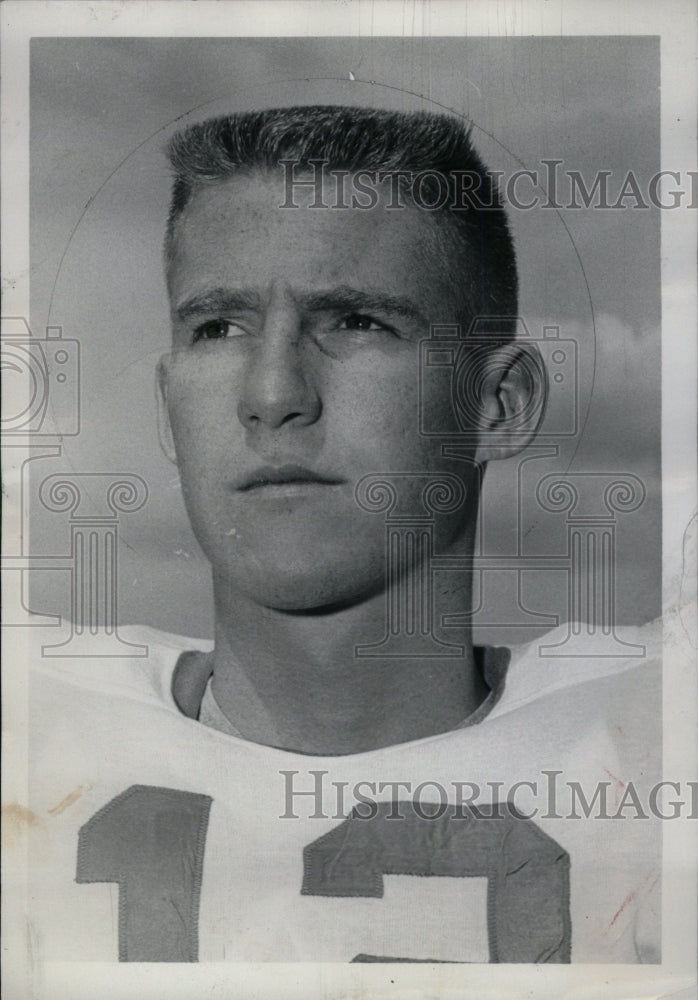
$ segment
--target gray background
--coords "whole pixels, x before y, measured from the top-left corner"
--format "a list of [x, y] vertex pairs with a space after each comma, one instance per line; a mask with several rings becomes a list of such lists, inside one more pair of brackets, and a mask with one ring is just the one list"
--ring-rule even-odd
[[[61, 457], [36, 460], [30, 493], [32, 554], [66, 553], [70, 543], [67, 516], [48, 513], [34, 500], [39, 481], [54, 472], [134, 472], [146, 479], [151, 496], [141, 511], [120, 517], [119, 618], [204, 637], [212, 630], [209, 570], [189, 530], [173, 466], [159, 453], [152, 376], [157, 357], [168, 348], [168, 316], [159, 252], [170, 187], [162, 149], [176, 124], [229, 110], [308, 102], [349, 103], [408, 109], [441, 105], [474, 119], [474, 140], [492, 170], [541, 169], [541, 159], [556, 158], [591, 182], [598, 170], [612, 171], [611, 192], [631, 169], [643, 186], [659, 168], [659, 46], [653, 38], [355, 39], [34, 39], [31, 45], [31, 326], [36, 336], [53, 323], [81, 344], [81, 434], [64, 438]], [[639, 511], [618, 518], [616, 621], [636, 624], [659, 614], [661, 595], [660, 396], [660, 211], [629, 209], [619, 211], [583, 210], [511, 212], [521, 274], [521, 313], [535, 337], [545, 323], [560, 326], [560, 336], [577, 340], [580, 358], [582, 434], [561, 443], [559, 459], [535, 463], [539, 471], [632, 472], [644, 482], [648, 497]], [[521, 499], [525, 538], [516, 539], [515, 459], [489, 467], [485, 489], [484, 550], [489, 554], [514, 552], [519, 541], [528, 555], [565, 551], [565, 518], [540, 511], [527, 486]], [[36, 611], [70, 613], [70, 591], [67, 571], [36, 571], [31, 574], [30, 605]], [[554, 572], [526, 580], [526, 604], [531, 610], [565, 616], [565, 577]], [[518, 641], [536, 633], [482, 628], [476, 634], [484, 640]], [[496, 584], [488, 594], [487, 620], [498, 620]]]

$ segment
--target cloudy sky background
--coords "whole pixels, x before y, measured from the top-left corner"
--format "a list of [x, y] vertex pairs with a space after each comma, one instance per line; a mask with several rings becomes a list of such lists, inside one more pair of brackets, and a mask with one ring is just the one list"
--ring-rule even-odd
[[[542, 172], [542, 159], [563, 159], [561, 170], [579, 170], [589, 185], [600, 170], [610, 171], [609, 189], [615, 193], [631, 169], [643, 188], [659, 167], [659, 66], [657, 41], [648, 38], [356, 39], [41, 39], [32, 41], [31, 112], [31, 327], [37, 335], [50, 323], [81, 342], [82, 428], [78, 438], [65, 438], [61, 458], [37, 461], [31, 495], [45, 476], [57, 472], [136, 472], [147, 481], [151, 497], [142, 510], [120, 519], [119, 613], [122, 621], [140, 621], [183, 634], [209, 636], [211, 623], [209, 572], [188, 527], [173, 468], [158, 451], [152, 371], [159, 355], [167, 350], [169, 331], [160, 249], [169, 193], [163, 146], [176, 124], [231, 110], [309, 102], [364, 104], [410, 110], [440, 104], [474, 120], [474, 140], [490, 167], [510, 174], [521, 166]], [[644, 482], [648, 496], [640, 510], [620, 517], [617, 528], [618, 622], [637, 623], [659, 614], [661, 591], [660, 422], [660, 211], [629, 209], [622, 211], [580, 210], [511, 212], [521, 274], [521, 313], [535, 338], [547, 324], [578, 344], [583, 433], [561, 442], [559, 457], [527, 466], [541, 471], [631, 472]], [[483, 548], [490, 554], [516, 551], [516, 459], [487, 470]], [[521, 499], [527, 555], [565, 551], [565, 518], [541, 511], [527, 486]], [[65, 515], [49, 514], [35, 502], [31, 522], [34, 554], [67, 552], [70, 533]], [[36, 611], [70, 613], [69, 585], [66, 572], [32, 573], [31, 605]], [[564, 580], [556, 573], [526, 580], [526, 606], [540, 613], [564, 615]], [[488, 595], [487, 620], [498, 620], [497, 586]], [[480, 639], [503, 638], [483, 627]]]

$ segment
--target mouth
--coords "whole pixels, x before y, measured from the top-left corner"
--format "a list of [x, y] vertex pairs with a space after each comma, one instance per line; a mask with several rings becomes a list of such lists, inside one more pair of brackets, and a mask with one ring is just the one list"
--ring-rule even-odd
[[343, 479], [320, 474], [312, 470], [299, 465], [288, 464], [278, 467], [268, 466], [260, 467], [249, 474], [237, 488], [237, 492], [248, 493], [258, 491], [271, 491], [277, 488], [297, 488], [301, 489], [309, 487], [335, 486], [344, 483]]

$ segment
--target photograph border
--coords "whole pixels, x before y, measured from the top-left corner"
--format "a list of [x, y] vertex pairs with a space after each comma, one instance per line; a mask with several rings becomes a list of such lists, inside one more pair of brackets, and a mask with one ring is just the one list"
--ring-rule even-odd
[[[57, 2], [7, 0], [2, 5], [2, 184], [3, 316], [29, 316], [29, 42], [32, 37], [358, 36], [465, 36], [470, 37], [655, 35], [661, 38], [661, 169], [696, 172], [696, 90], [686, 82], [696, 80], [696, 12], [689, 0], [671, 0], [659, 7], [648, 0], [618, 0], [602, 5], [589, 0], [501, 0], [496, 4], [466, 0], [412, 3], [316, 0], [208, 0]], [[5, 994], [8, 998], [39, 997], [49, 1000], [120, 1000], [124, 998], [278, 998], [412, 997], [509, 996], [561, 997], [693, 997], [696, 971], [698, 822], [683, 818], [663, 825], [662, 965], [653, 966], [595, 965], [498, 967], [494, 965], [408, 964], [308, 964], [118, 965], [114, 963], [36, 963], [13, 928], [13, 913], [25, 911], [26, 885], [22, 871], [6, 872], [3, 905]], [[663, 608], [678, 608], [686, 639], [665, 644], [663, 773], [673, 781], [695, 782], [697, 753], [695, 552], [696, 534], [696, 399], [697, 345], [696, 248], [698, 241], [698, 206], [661, 214], [662, 320], [662, 448]], [[26, 636], [15, 628], [4, 640], [4, 803], [27, 802], [27, 735]], [[8, 498], [4, 514], [5, 538], [21, 530], [21, 513], [12, 501], [15, 476], [26, 456], [20, 448], [7, 448], [2, 456]], [[687, 877], [688, 859], [693, 859], [693, 878]], [[676, 578], [677, 555], [683, 576]]]

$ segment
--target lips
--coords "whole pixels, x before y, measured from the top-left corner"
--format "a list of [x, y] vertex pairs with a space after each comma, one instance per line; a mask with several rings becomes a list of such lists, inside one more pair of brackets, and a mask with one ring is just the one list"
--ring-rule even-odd
[[292, 464], [288, 464], [281, 466], [263, 466], [256, 469], [246, 476], [237, 487], [237, 492], [249, 492], [269, 486], [314, 484], [331, 486], [340, 484], [345, 481], [341, 478], [324, 475], [300, 465]]

